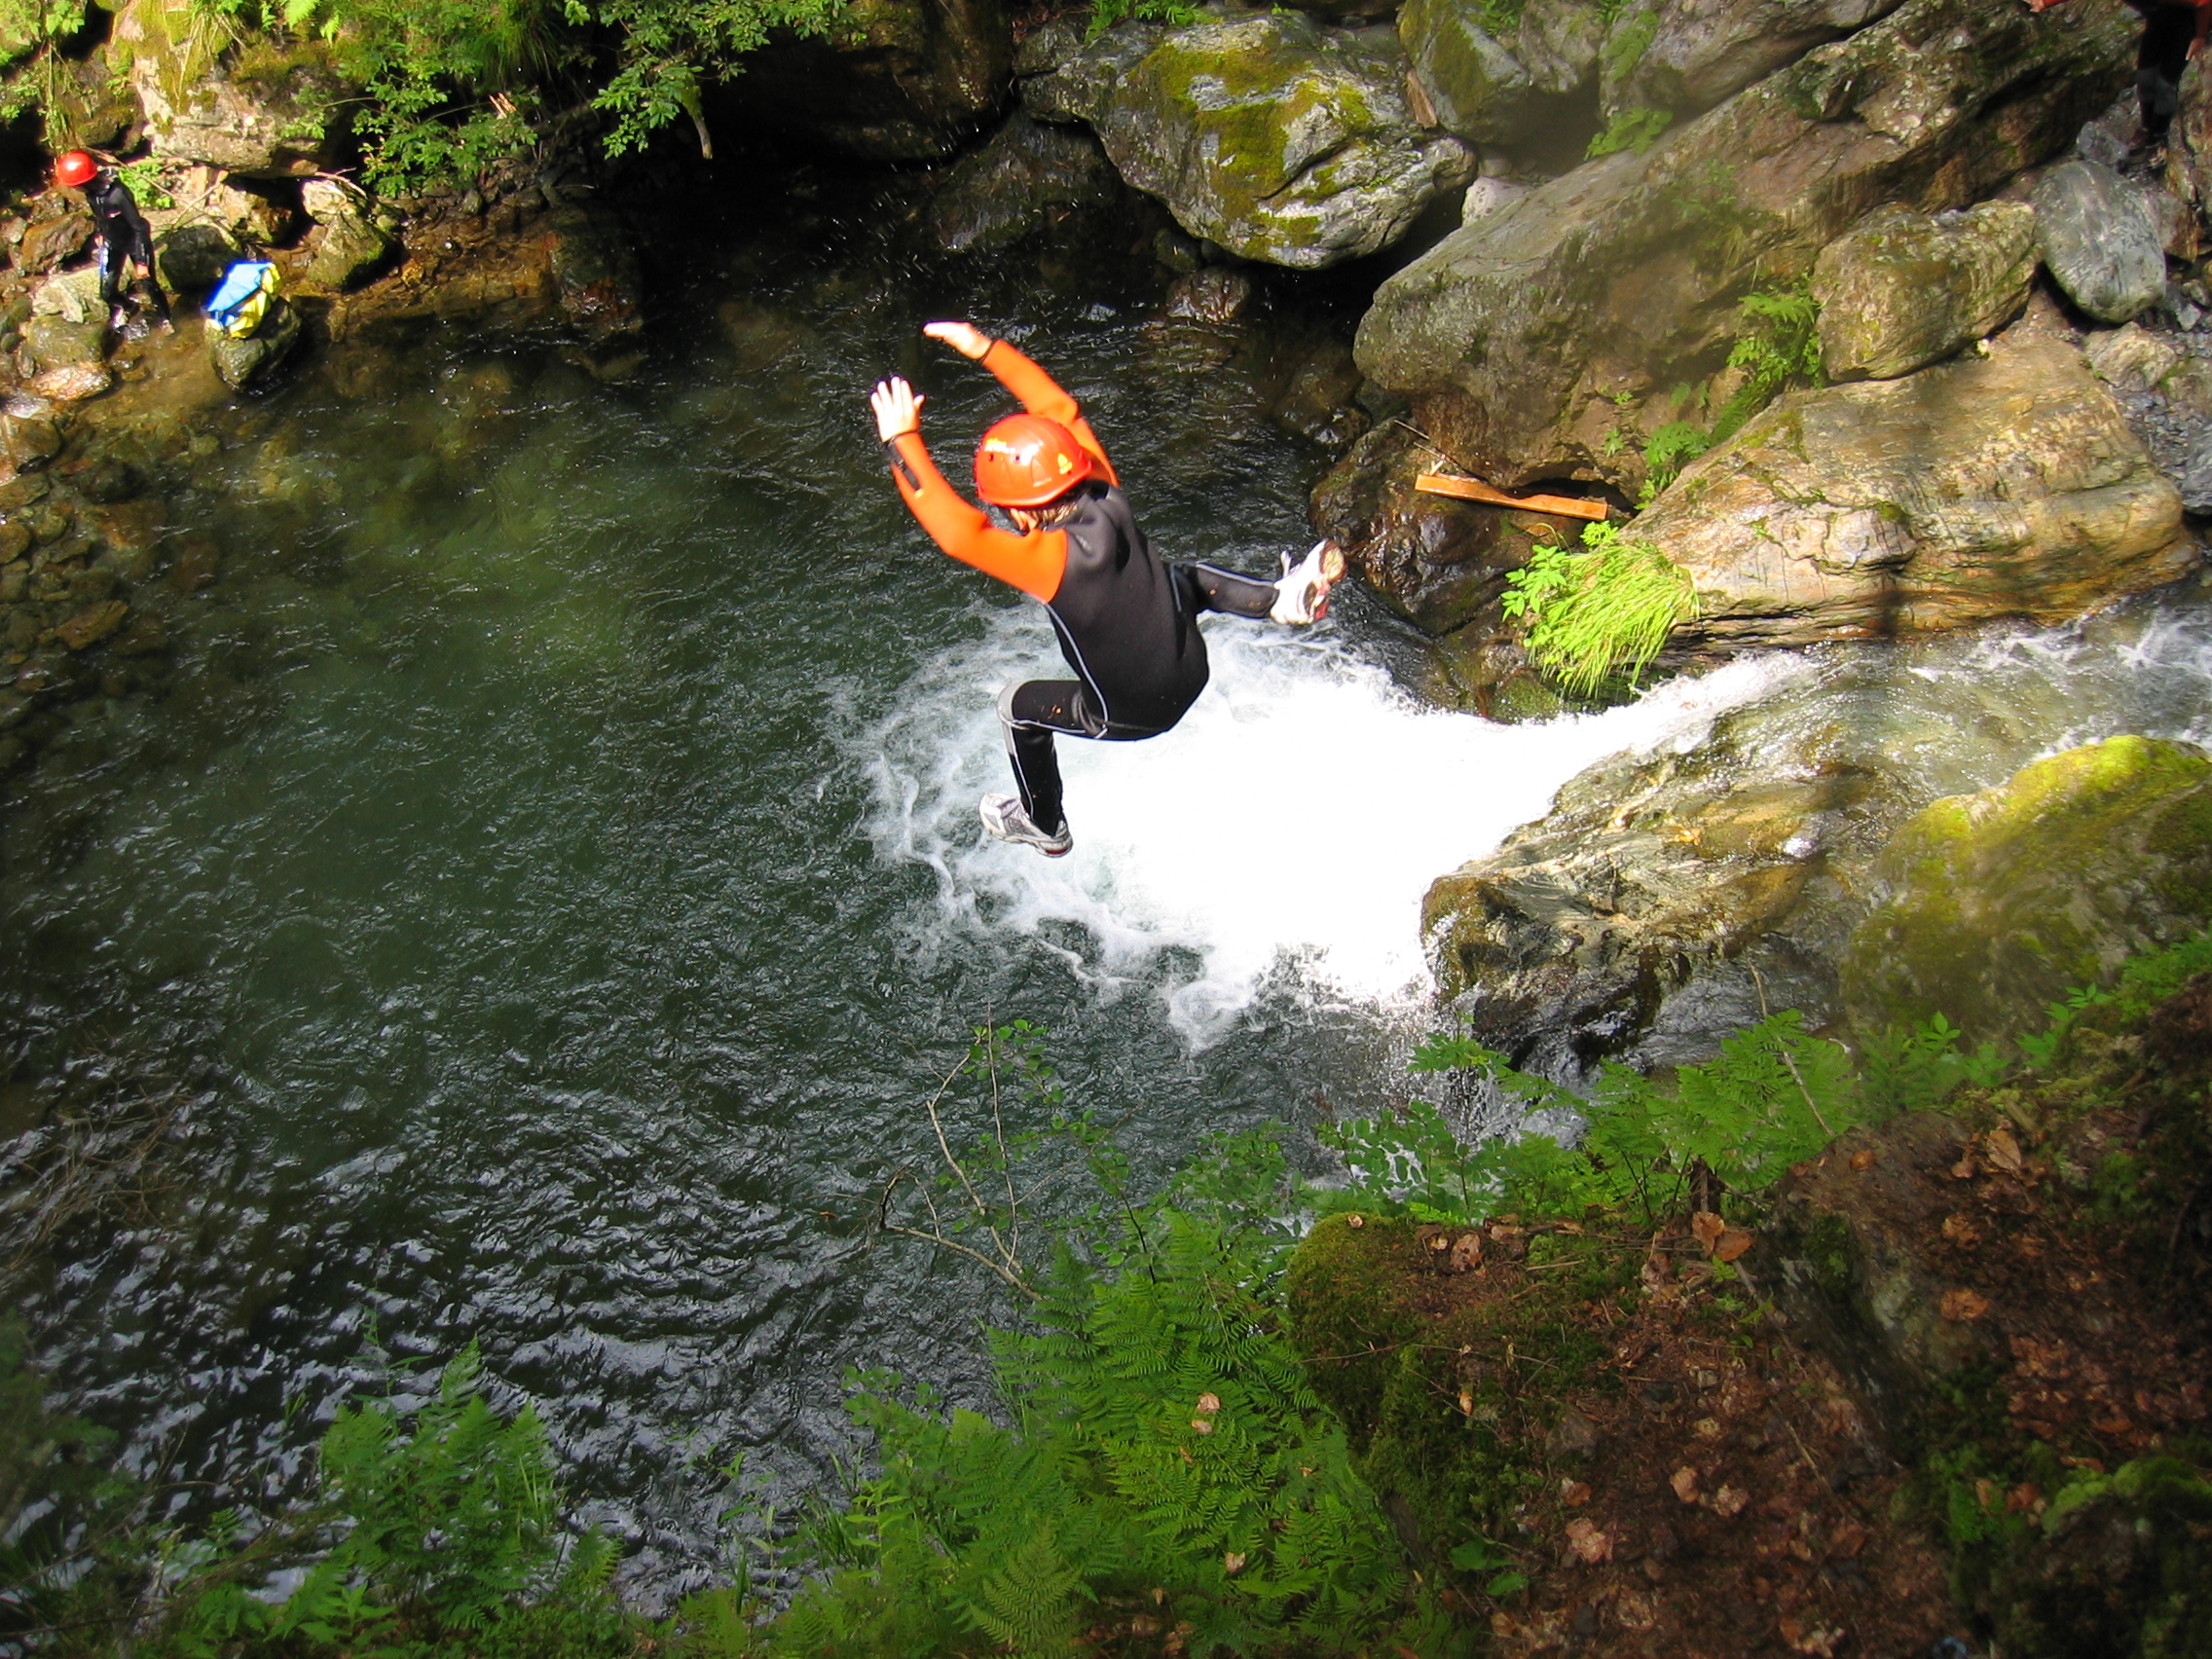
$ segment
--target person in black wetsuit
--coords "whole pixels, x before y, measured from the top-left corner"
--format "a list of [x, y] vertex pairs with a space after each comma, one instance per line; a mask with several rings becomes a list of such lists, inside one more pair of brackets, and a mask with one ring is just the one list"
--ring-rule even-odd
[[55, 177], [60, 184], [80, 187], [92, 211], [98, 240], [102, 302], [110, 308], [109, 326], [120, 331], [127, 325], [129, 309], [124, 303], [127, 273], [135, 265], [140, 276], [127, 287], [129, 297], [145, 296], [158, 320], [166, 327], [173, 327], [166, 298], [155, 273], [151, 232], [129, 189], [112, 169], [99, 166], [86, 151], [71, 151], [56, 163]]
[[1197, 615], [1208, 609], [1294, 624], [1318, 620], [1345, 564], [1333, 542], [1323, 541], [1272, 582], [1200, 564], [1169, 564], [1159, 557], [1135, 520], [1114, 470], [1076, 401], [1023, 353], [964, 322], [936, 322], [923, 331], [992, 371], [1027, 411], [999, 421], [984, 434], [975, 461], [978, 496], [1005, 510], [1017, 530], [1002, 530], [941, 478], [918, 433], [921, 399], [896, 375], [878, 384], [870, 397], [880, 438], [890, 451], [895, 481], [909, 509], [944, 552], [1022, 590], [1045, 604], [1075, 680], [1033, 681], [1008, 688], [999, 705], [1019, 796], [985, 795], [979, 815], [991, 835], [1058, 857], [1072, 847], [1054, 744], [1056, 733], [1104, 740], [1142, 740], [1172, 728], [1203, 690], [1210, 672]]
[[[2142, 139], [2132, 148], [2159, 152], [2165, 146], [2170, 126], [2180, 106], [2180, 82], [2189, 62], [2200, 50], [2212, 23], [2212, 0], [2124, 0], [2144, 20], [2138, 48], [2136, 87], [2142, 126]], [[2027, 0], [2031, 11], [2041, 13], [2064, 0]]]

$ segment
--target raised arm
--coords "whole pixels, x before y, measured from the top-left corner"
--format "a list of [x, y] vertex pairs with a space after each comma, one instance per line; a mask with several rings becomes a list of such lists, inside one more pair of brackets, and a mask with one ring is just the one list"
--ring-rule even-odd
[[904, 380], [893, 376], [877, 385], [869, 399], [881, 439], [890, 453], [894, 481], [910, 511], [942, 551], [1048, 604], [1055, 596], [1066, 567], [1066, 538], [1063, 531], [1039, 530], [1018, 535], [995, 527], [984, 512], [954, 490], [935, 465], [918, 431], [921, 402]]
[[1116, 486], [1119, 481], [1102, 446], [1084, 417], [1079, 403], [1039, 365], [1004, 340], [993, 339], [966, 322], [934, 322], [924, 326], [924, 333], [976, 360], [992, 372], [1028, 412], [1065, 424], [1098, 464], [1103, 480]]

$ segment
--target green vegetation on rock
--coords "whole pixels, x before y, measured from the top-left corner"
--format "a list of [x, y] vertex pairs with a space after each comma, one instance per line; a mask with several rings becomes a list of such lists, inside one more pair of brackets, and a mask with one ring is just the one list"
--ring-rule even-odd
[[2194, 935], [2212, 920], [2212, 757], [2191, 744], [2120, 735], [2039, 760], [1994, 790], [1935, 801], [1900, 828], [1881, 856], [1879, 903], [1854, 932], [1842, 965], [1846, 1001], [1862, 1023], [1883, 1023], [1938, 996], [1975, 1030], [1995, 1035], [2027, 1030], [2075, 984], [2103, 982], [2130, 957]]
[[1656, 427], [1643, 452], [1647, 470], [1640, 504], [1646, 505], [1672, 483], [1686, 463], [1732, 437], [1791, 385], [1822, 385], [1824, 380], [1819, 332], [1820, 307], [1806, 286], [1755, 292], [1745, 297], [1740, 307], [1746, 325], [1730, 349], [1726, 367], [1743, 375], [1708, 427], [1678, 419]]
[[683, 118], [700, 119], [703, 83], [742, 72], [744, 57], [779, 30], [805, 37], [825, 34], [845, 11], [842, 0], [190, 0], [218, 30], [258, 32], [276, 41], [310, 37], [330, 42], [340, 72], [367, 93], [353, 119], [366, 148], [366, 172], [381, 187], [406, 192], [441, 180], [465, 179], [535, 142], [533, 118], [548, 105], [581, 95], [611, 118], [605, 140], [610, 155], [638, 149], [656, 131]]
[[1506, 616], [1526, 620], [1530, 656], [1571, 693], [1588, 697], [1617, 679], [1634, 680], [1662, 647], [1675, 627], [1698, 614], [1698, 599], [1686, 575], [1653, 545], [1624, 535], [1609, 524], [1593, 524], [1584, 529], [1582, 549], [1571, 551], [1556, 542], [1537, 543], [1525, 567], [1508, 574], [1501, 607]]

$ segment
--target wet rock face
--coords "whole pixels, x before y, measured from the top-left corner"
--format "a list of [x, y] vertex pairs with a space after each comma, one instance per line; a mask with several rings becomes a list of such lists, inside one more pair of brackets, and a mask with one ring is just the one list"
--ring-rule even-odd
[[1164, 202], [1184, 229], [1241, 257], [1301, 269], [1315, 269], [1375, 252], [1401, 238], [1434, 197], [1470, 177], [1475, 158], [1456, 138], [1419, 129], [1405, 97], [1406, 60], [1388, 38], [1323, 30], [1303, 17], [1272, 15], [1154, 34], [1117, 31], [1023, 92], [1033, 113], [1089, 121], [1124, 180]]
[[188, 295], [211, 291], [231, 264], [242, 256], [241, 246], [222, 226], [204, 220], [178, 225], [156, 239], [157, 271], [166, 286], [173, 293]]
[[550, 216], [546, 252], [563, 312], [591, 344], [600, 345], [643, 328], [642, 291], [635, 253], [613, 216], [598, 209], [562, 208]]
[[1004, 250], [1075, 214], [1106, 210], [1123, 198], [1122, 183], [1094, 136], [1079, 127], [1046, 125], [1017, 110], [988, 142], [959, 162], [932, 203], [928, 214], [929, 235], [946, 251], [986, 253]]
[[1365, 435], [1312, 494], [1312, 515], [1317, 531], [1337, 540], [1355, 571], [1390, 608], [1431, 633], [1444, 633], [1494, 608], [1508, 571], [1526, 562], [1530, 538], [1506, 534], [1502, 514], [1414, 490], [1415, 477], [1437, 464], [1436, 458], [1402, 428], [1386, 424]]
[[1600, 763], [1565, 786], [1548, 817], [1512, 834], [1494, 853], [1436, 880], [1423, 902], [1423, 923], [1441, 994], [1456, 1000], [1478, 1035], [1562, 1076], [1587, 1072], [1601, 1058], [1634, 1052], [1642, 1064], [1703, 1058], [1718, 1036], [1757, 1019], [1762, 992], [1777, 1006], [1818, 1011], [1832, 1004], [1832, 980], [1816, 964], [1842, 940], [1850, 869], [1875, 849], [1908, 808], [1893, 780], [1849, 759], [1815, 756], [1786, 767], [1751, 763], [1746, 724], [1733, 719], [1689, 755], [1624, 756]]
[[1668, 4], [1628, 4], [1611, 29], [1602, 62], [1601, 109], [1606, 116], [1639, 107], [1664, 109], [1680, 116], [1702, 113], [1796, 59], [1813, 47], [1847, 36], [1897, 10], [1899, 0], [1827, 0], [1808, 5], [1796, 0], [1688, 0]]
[[2154, 331], [2132, 321], [2118, 329], [2090, 333], [2083, 342], [2084, 355], [2111, 391], [2159, 467], [2174, 481], [2186, 508], [2193, 513], [2212, 512], [2212, 341], [2199, 332]]
[[1717, 370], [1741, 326], [1737, 301], [1748, 288], [1807, 275], [1823, 247], [1885, 200], [1926, 211], [1967, 204], [2011, 174], [2063, 149], [2131, 75], [2136, 20], [2115, 0], [2092, 0], [2037, 17], [2004, 0], [1914, 0], [1883, 21], [1811, 53], [1640, 155], [1625, 151], [1585, 165], [1456, 232], [1383, 283], [1358, 332], [1358, 360], [1371, 381], [1413, 399], [1416, 423], [1465, 463], [1505, 486], [1563, 476], [1603, 480], [1633, 495], [1643, 481], [1642, 442], [1669, 415], [1664, 392]]
[[1529, 0], [1507, 27], [1495, 28], [1483, 6], [1464, 0], [1406, 0], [1398, 15], [1399, 33], [1414, 78], [1437, 125], [1472, 142], [1510, 143], [1530, 126], [1555, 116], [1595, 78], [1607, 28], [1596, 7], [1567, 0]]
[[1863, 1030], [1938, 1007], [1970, 1032], [1987, 1035], [2041, 1027], [2047, 1008], [2077, 984], [2105, 980], [2129, 955], [2194, 935], [2212, 921], [2212, 756], [2188, 744], [2124, 735], [2035, 762], [1996, 789], [1936, 801], [1906, 823], [1879, 858], [1875, 907], [1854, 931], [1841, 972], [1847, 1007]]
[[2166, 287], [2163, 227], [2146, 192], [2112, 169], [2077, 158], [2054, 168], [2036, 184], [2033, 198], [2044, 260], [2057, 283], [2082, 310], [2104, 322], [2119, 323], [2131, 319], [2160, 300]]
[[382, 264], [390, 252], [390, 240], [368, 217], [363, 200], [333, 181], [312, 179], [302, 192], [306, 209], [319, 228], [313, 253], [302, 275], [310, 285], [336, 292], [352, 286]]
[[1819, 337], [1825, 373], [1832, 382], [1894, 378], [1941, 359], [2010, 322], [2025, 308], [2037, 259], [2034, 210], [2021, 203], [1985, 203], [1966, 212], [1929, 216], [1893, 208], [1880, 209], [1824, 249], [1813, 270], [1812, 292], [1821, 305]]
[[1861, 383], [1790, 394], [1689, 467], [1637, 523], [1637, 532], [1688, 571], [1703, 611], [1682, 633], [1686, 643], [1735, 648], [1939, 630], [2002, 615], [2059, 621], [2119, 594], [2144, 590], [2183, 576], [2198, 557], [2182, 525], [2180, 500], [2076, 349], [2061, 338], [2020, 330], [1996, 342], [1987, 357], [1971, 356], [1899, 380]]
[[745, 71], [708, 97], [709, 120], [822, 143], [871, 160], [929, 160], [951, 154], [1005, 102], [1013, 59], [1011, 14], [1005, 0], [853, 0], [825, 37], [775, 42], [746, 56]]
[[[275, 47], [246, 57], [233, 76], [215, 74], [189, 47], [168, 44], [171, 19], [131, 61], [130, 80], [145, 112], [149, 135], [157, 151], [167, 158], [202, 164], [247, 178], [307, 177], [339, 163], [349, 143], [346, 116], [350, 92], [334, 69], [329, 51], [318, 42], [306, 42], [279, 55]], [[154, 14], [144, 3], [132, 13], [132, 24]]]
[[214, 366], [224, 383], [238, 390], [247, 390], [270, 380], [292, 354], [303, 335], [303, 322], [297, 311], [280, 299], [272, 301], [261, 324], [251, 336], [235, 340], [211, 328], [207, 332], [208, 352]]

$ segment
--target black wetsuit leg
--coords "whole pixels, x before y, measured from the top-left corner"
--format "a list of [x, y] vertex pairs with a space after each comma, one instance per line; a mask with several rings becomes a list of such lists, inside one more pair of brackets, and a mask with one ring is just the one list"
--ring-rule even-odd
[[1279, 595], [1276, 584], [1202, 564], [1169, 566], [1172, 573], [1193, 611], [1212, 610], [1254, 618], [1268, 618]]
[[2196, 30], [2196, 12], [2194, 5], [2165, 3], [2161, 0], [2129, 0], [2145, 20], [2138, 51], [2137, 92], [2142, 121], [2150, 144], [2162, 146], [2180, 102], [2180, 82], [2187, 65]]
[[117, 305], [125, 291], [127, 276], [132, 252], [129, 246], [103, 237], [100, 241], [100, 294], [103, 303], [111, 308]]
[[1022, 807], [1036, 826], [1050, 833], [1065, 828], [1063, 787], [1053, 743], [1055, 732], [1095, 739], [1106, 734], [1106, 722], [1083, 682], [1072, 681], [1038, 681], [1009, 687], [1001, 696], [999, 708], [1007, 748]]

